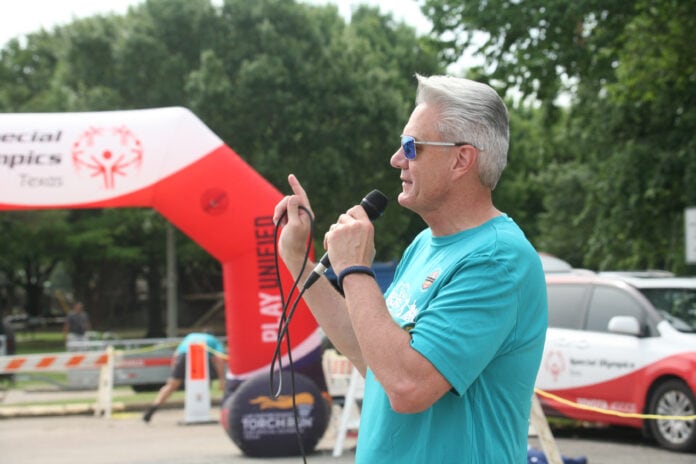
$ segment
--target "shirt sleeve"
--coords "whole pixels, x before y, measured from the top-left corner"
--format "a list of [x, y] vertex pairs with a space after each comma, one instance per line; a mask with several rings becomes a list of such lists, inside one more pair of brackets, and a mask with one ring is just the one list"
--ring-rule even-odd
[[443, 282], [425, 309], [418, 313], [411, 331], [411, 346], [428, 359], [451, 384], [456, 394], [462, 395], [497, 354], [505, 348], [506, 341], [515, 327], [517, 304], [514, 280], [510, 276], [505, 264], [486, 257], [470, 259], [456, 267]]

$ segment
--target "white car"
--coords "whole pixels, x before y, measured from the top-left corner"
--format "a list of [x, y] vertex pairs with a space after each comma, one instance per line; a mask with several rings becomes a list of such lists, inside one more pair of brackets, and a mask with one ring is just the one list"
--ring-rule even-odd
[[[556, 397], [539, 395], [547, 415], [568, 417], [580, 420], [641, 428], [661, 446], [674, 451], [696, 452], [696, 278], [649, 277], [626, 273], [575, 273], [571, 272], [546, 274], [549, 302], [549, 326], [544, 353], [536, 384], [537, 388]], [[690, 416], [690, 420], [681, 420], [677, 416]]]

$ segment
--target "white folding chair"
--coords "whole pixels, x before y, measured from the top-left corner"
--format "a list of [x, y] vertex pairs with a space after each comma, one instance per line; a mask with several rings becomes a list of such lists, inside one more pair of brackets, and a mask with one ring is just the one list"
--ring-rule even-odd
[[330, 349], [325, 351], [322, 360], [329, 394], [336, 403], [343, 402], [336, 433], [336, 439], [332, 456], [337, 457], [342, 455], [346, 437], [349, 430], [355, 430], [359, 429], [360, 415], [359, 401], [362, 400], [364, 389], [364, 380], [358, 371], [346, 357], [339, 354], [334, 350]]

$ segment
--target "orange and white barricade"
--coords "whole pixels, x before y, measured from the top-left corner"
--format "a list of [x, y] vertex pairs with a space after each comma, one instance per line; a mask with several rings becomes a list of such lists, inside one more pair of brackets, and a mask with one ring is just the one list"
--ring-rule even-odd
[[9, 374], [23, 372], [61, 372], [75, 368], [100, 368], [107, 363], [108, 354], [105, 352], [66, 352], [64, 353], [38, 354], [26, 355], [16, 355], [0, 357], [0, 373], [5, 374]]
[[95, 415], [100, 415], [108, 418], [111, 414], [111, 406], [115, 357], [113, 348], [109, 347], [105, 352], [67, 352], [43, 354], [0, 356], [0, 374], [10, 374], [34, 372], [64, 372], [74, 369], [100, 369], [100, 377], [98, 399], [95, 409]]
[[191, 343], [188, 347], [186, 355], [185, 404], [184, 410], [185, 414], [184, 424], [207, 423], [214, 422], [211, 415], [210, 381], [210, 377], [208, 355], [205, 343]]
[[114, 349], [111, 345], [106, 348], [106, 363], [101, 366], [100, 369], [98, 393], [97, 401], [94, 412], [95, 416], [101, 416], [107, 418], [111, 418], [114, 377], [114, 368], [115, 362]]

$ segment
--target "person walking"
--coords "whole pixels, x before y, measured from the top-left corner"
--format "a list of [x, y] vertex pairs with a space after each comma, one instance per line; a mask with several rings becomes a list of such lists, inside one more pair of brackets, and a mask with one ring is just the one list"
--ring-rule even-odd
[[91, 330], [91, 325], [89, 317], [84, 308], [84, 304], [80, 301], [76, 301], [73, 305], [73, 307], [66, 317], [63, 328], [63, 334], [67, 347], [73, 342], [87, 341], [87, 332]]
[[186, 361], [189, 345], [194, 344], [203, 344], [206, 348], [209, 365], [209, 370], [212, 379], [212, 373], [215, 372], [217, 376], [220, 391], [224, 391], [225, 381], [225, 357], [224, 348], [221, 342], [211, 333], [207, 331], [190, 333], [180, 342], [172, 355], [171, 368], [171, 373], [165, 384], [161, 387], [153, 403], [145, 412], [142, 418], [144, 422], [149, 422], [159, 407], [166, 402], [169, 397], [179, 388], [184, 381], [186, 373]]

